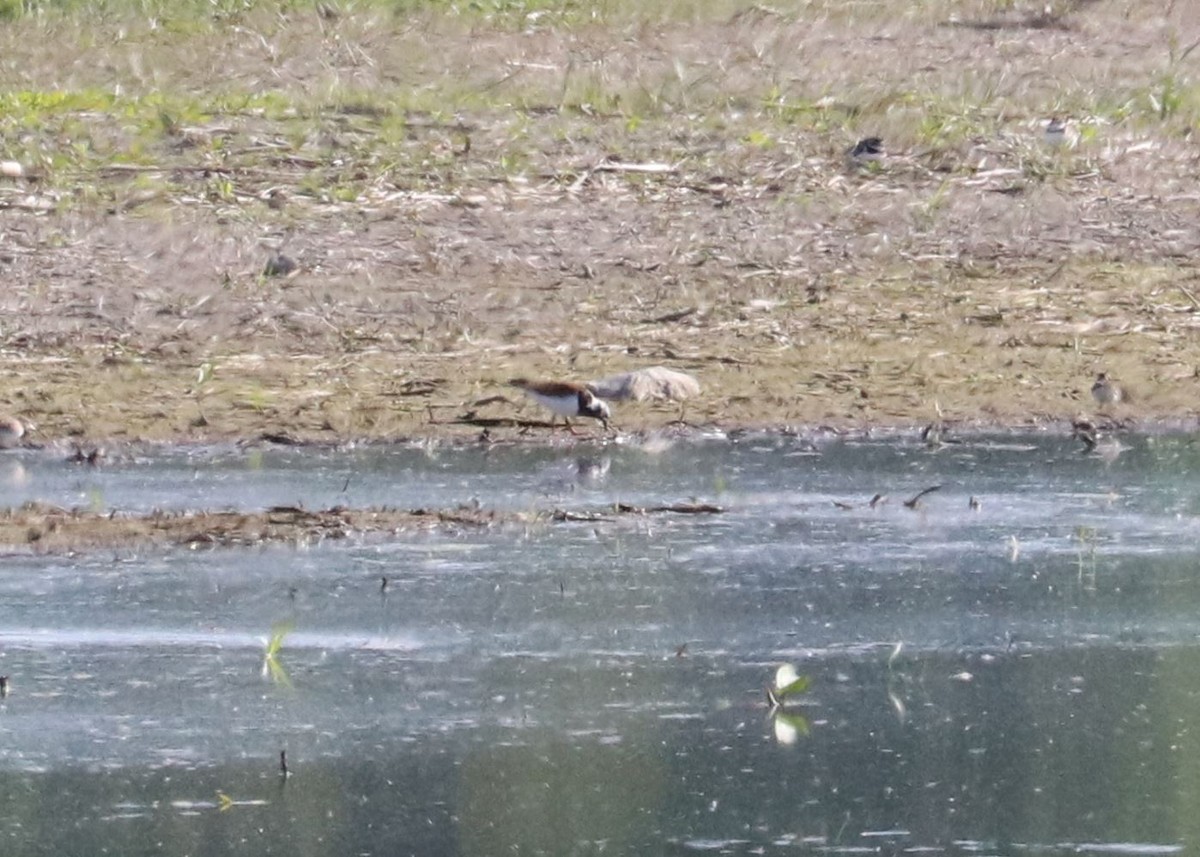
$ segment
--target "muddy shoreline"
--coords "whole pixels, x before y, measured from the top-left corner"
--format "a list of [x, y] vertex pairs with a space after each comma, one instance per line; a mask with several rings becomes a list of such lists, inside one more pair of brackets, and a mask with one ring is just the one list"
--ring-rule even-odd
[[[531, 511], [509, 512], [480, 508], [475, 502], [444, 509], [359, 508], [343, 506], [313, 510], [289, 505], [260, 510], [157, 510], [146, 513], [96, 512], [79, 507], [66, 508], [34, 501], [0, 512], [0, 553], [66, 554], [106, 549], [161, 548], [238, 548], [270, 544], [305, 546], [346, 539], [368, 539], [434, 530], [448, 532], [490, 527], [537, 527], [557, 524], [609, 522], [629, 515], [720, 514], [723, 508], [692, 501], [642, 508], [620, 505], [565, 511], [550, 507]], [[1152, 435], [1180, 434], [1196, 431], [1191, 420], [1132, 421], [1101, 417], [1086, 425], [1087, 441], [1081, 435], [1081, 425], [1051, 421], [1004, 426], [982, 423], [942, 424], [935, 434], [929, 427], [889, 426], [844, 430], [829, 427], [719, 430], [714, 427], [680, 427], [640, 435], [570, 436], [560, 430], [484, 441], [494, 447], [536, 446], [593, 452], [625, 445], [702, 442], [743, 442], [782, 436], [802, 439], [819, 451], [822, 444], [846, 440], [887, 439], [904, 444], [923, 446], [930, 455], [990, 437], [1044, 434], [1077, 438], [1079, 456], [1101, 454], [1095, 443], [1131, 434]], [[121, 467], [125, 459], [180, 443], [164, 442], [126, 442], [113, 446], [86, 447], [60, 442], [10, 451], [5, 455], [61, 456], [62, 467], [94, 468]], [[366, 447], [402, 446], [430, 449], [429, 438], [394, 440], [362, 439], [348, 443], [285, 440], [276, 435], [231, 444], [249, 450], [275, 446], [324, 452]], [[451, 451], [480, 445], [479, 439], [448, 438], [436, 442], [435, 446]]]
[[[365, 4], [331, 18], [261, 3], [229, 28], [202, 15], [167, 29], [139, 13], [23, 15], [0, 31], [0, 46], [21, 79], [0, 115], [0, 275], [0, 411], [37, 426], [25, 440], [101, 466], [140, 444], [284, 443], [324, 448], [366, 444], [603, 443], [594, 425], [578, 439], [545, 428], [549, 413], [508, 386], [509, 379], [587, 381], [658, 364], [697, 377], [702, 392], [685, 403], [619, 403], [613, 423], [626, 436], [917, 435], [930, 424], [960, 436], [979, 431], [1069, 432], [1081, 418], [1107, 431], [1193, 431], [1200, 410], [1200, 196], [1196, 191], [1195, 103], [1151, 104], [1173, 46], [1200, 40], [1200, 20], [1186, 9], [1145, 4], [1137, 15], [1105, 4], [1069, 4], [1049, 29], [1015, 12], [996, 22], [994, 4], [879, 4], [786, 11], [722, 3], [681, 17], [655, 8], [609, 9], [608, 17], [462, 18], [432, 6], [410, 20]], [[1131, 391], [1131, 400], [1100, 410], [1089, 390], [1102, 371]], [[868, 165], [847, 163], [846, 149], [869, 135], [884, 138], [884, 157]], [[1071, 143], [1046, 143], [1049, 116], [1067, 118]]]

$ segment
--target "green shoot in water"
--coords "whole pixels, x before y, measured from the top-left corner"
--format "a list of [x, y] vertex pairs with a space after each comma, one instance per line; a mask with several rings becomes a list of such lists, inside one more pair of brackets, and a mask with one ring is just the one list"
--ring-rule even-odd
[[291, 681], [286, 671], [277, 658], [282, 649], [284, 640], [289, 633], [294, 630], [295, 624], [292, 620], [284, 620], [272, 624], [270, 636], [266, 641], [262, 671], [264, 676], [269, 678], [274, 683], [291, 687]]
[[788, 698], [804, 692], [808, 687], [811, 681], [809, 677], [799, 675], [792, 664], [784, 664], [777, 669], [773, 684], [768, 686], [767, 691], [768, 700], [773, 710], [782, 708]]

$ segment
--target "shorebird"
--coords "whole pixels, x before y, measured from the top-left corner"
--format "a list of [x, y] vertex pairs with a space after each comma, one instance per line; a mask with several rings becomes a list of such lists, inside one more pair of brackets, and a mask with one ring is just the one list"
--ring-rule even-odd
[[26, 432], [25, 426], [15, 417], [0, 417], [0, 447], [5, 449], [17, 446]]
[[1057, 116], [1053, 116], [1046, 123], [1043, 130], [1043, 137], [1044, 141], [1048, 146], [1055, 147], [1062, 146], [1067, 140], [1067, 124], [1066, 120]]
[[599, 420], [606, 429], [611, 415], [608, 405], [586, 385], [575, 382], [543, 381], [532, 381], [522, 378], [510, 380], [509, 385], [522, 390], [534, 400], [557, 415], [562, 416], [569, 431], [575, 433], [570, 421], [571, 417], [588, 417]]
[[853, 165], [862, 165], [882, 161], [884, 151], [882, 138], [873, 136], [859, 140], [856, 144], [847, 150], [846, 155], [848, 162]]
[[1105, 407], [1118, 404], [1123, 401], [1128, 401], [1129, 397], [1122, 387], [1110, 378], [1105, 372], [1100, 372], [1091, 388], [1091, 393], [1094, 399], [1101, 407]]

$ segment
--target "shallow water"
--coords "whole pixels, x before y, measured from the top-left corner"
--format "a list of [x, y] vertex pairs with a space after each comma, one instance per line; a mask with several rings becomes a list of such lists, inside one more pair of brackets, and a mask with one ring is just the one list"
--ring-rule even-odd
[[[91, 471], [28, 450], [0, 457], [5, 505], [31, 499], [103, 509], [361, 505], [600, 509], [616, 500], [646, 504], [699, 498], [726, 506], [724, 515], [630, 517], [249, 550], [116, 550], [75, 557], [6, 557], [0, 580], [0, 670], [13, 685], [0, 707], [0, 847], [5, 854], [348, 854], [1173, 853], [1200, 850], [1193, 809], [1200, 787], [1200, 591], [1195, 438], [1128, 438], [1115, 460], [1083, 455], [1065, 438], [1001, 436], [930, 450], [903, 439], [813, 444], [786, 438], [561, 449], [158, 450]], [[769, 714], [762, 687], [788, 661], [812, 682], [780, 717]], [[901, 500], [935, 483], [943, 487], [910, 511]], [[274, 660], [263, 657], [272, 628], [287, 632]], [[279, 750], [286, 748], [291, 777], [279, 776]]]

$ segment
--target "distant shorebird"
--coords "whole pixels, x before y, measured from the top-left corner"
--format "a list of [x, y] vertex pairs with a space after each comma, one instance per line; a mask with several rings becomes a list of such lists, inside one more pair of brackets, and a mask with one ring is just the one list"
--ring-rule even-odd
[[298, 266], [295, 260], [288, 256], [282, 253], [276, 253], [269, 257], [263, 268], [262, 273], [263, 277], [287, 277], [297, 272]]
[[26, 433], [26, 428], [16, 417], [0, 417], [0, 448], [11, 448], [17, 446]]
[[571, 417], [588, 417], [599, 420], [606, 429], [611, 413], [608, 405], [597, 396], [595, 392], [586, 385], [575, 382], [543, 381], [532, 381], [522, 378], [510, 380], [510, 385], [519, 388], [537, 402], [555, 414], [563, 417], [569, 431], [575, 433], [570, 421]]
[[847, 150], [846, 155], [848, 161], [853, 165], [862, 165], [882, 161], [884, 151], [882, 138], [873, 136], [859, 140], [856, 144]]
[[1044, 142], [1049, 146], [1058, 148], [1067, 142], [1067, 132], [1068, 128], [1066, 120], [1058, 116], [1054, 116], [1048, 120], [1044, 127], [1043, 134]]
[[1124, 401], [1129, 401], [1129, 397], [1125, 390], [1105, 373], [1100, 372], [1091, 388], [1091, 393], [1096, 402], [1102, 407], [1106, 407], [1118, 404]]

